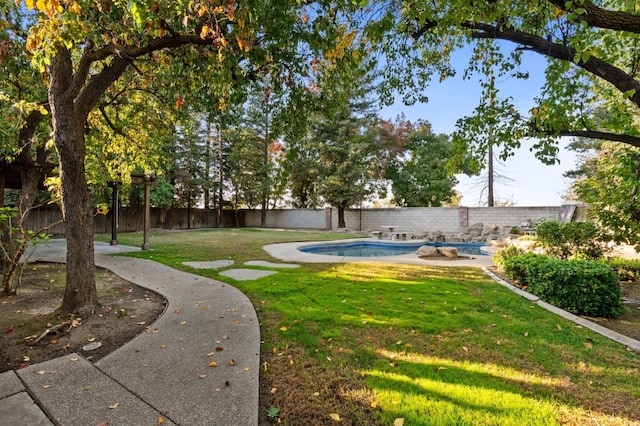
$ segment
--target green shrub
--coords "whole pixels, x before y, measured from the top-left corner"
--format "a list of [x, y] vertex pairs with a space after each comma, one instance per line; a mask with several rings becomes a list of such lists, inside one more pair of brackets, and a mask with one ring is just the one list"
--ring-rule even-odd
[[548, 256], [531, 253], [526, 253], [513, 257], [509, 257], [504, 260], [504, 272], [507, 277], [522, 286], [528, 286], [528, 275], [535, 264], [542, 264], [549, 258]]
[[611, 266], [603, 262], [587, 260], [564, 260], [540, 255], [526, 254], [508, 259], [505, 264], [505, 274], [510, 278], [527, 287], [529, 292], [538, 296], [543, 300], [560, 308], [579, 315], [610, 317], [617, 317], [622, 313], [623, 309], [621, 286], [617, 275]]
[[607, 260], [607, 263], [613, 267], [618, 274], [621, 281], [629, 281], [636, 282], [640, 281], [640, 260], [632, 259], [624, 259], [619, 257], [617, 258], [612, 258]]
[[537, 236], [539, 242], [547, 254], [562, 259], [590, 259], [594, 260], [601, 259], [609, 250], [607, 243], [610, 239], [606, 234], [599, 226], [592, 222], [566, 222], [562, 223], [550, 220], [545, 220], [538, 224], [536, 228]]
[[515, 246], [507, 246], [496, 251], [492, 258], [493, 263], [501, 269], [504, 270], [504, 266], [507, 259], [525, 254], [523, 250]]

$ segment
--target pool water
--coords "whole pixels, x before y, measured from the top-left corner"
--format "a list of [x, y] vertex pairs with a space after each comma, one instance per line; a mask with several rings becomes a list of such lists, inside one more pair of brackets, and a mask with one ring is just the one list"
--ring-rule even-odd
[[423, 242], [417, 243], [392, 243], [360, 241], [351, 243], [323, 244], [301, 247], [297, 250], [308, 253], [324, 255], [339, 256], [370, 257], [392, 256], [415, 253], [419, 247], [426, 245], [440, 247], [456, 247], [459, 254], [466, 255], [487, 255], [479, 249], [485, 244], [475, 243], [427, 243]]

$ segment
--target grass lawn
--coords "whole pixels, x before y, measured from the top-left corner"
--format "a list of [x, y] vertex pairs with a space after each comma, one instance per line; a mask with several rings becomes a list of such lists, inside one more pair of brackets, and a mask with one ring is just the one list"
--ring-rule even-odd
[[[261, 423], [300, 425], [332, 424], [371, 425], [609, 425], [640, 424], [640, 356], [617, 344], [550, 313], [493, 282], [478, 269], [375, 263], [307, 264], [254, 281], [239, 282], [218, 275], [219, 271], [195, 270], [180, 264], [184, 261], [233, 259], [237, 267], [246, 260], [274, 260], [260, 246], [277, 242], [346, 238], [345, 234], [226, 229], [183, 232], [164, 232], [150, 235], [152, 250], [135, 254], [184, 270], [228, 282], [249, 295], [259, 314], [262, 336]], [[121, 234], [119, 240], [121, 244], [141, 245], [141, 235]]]

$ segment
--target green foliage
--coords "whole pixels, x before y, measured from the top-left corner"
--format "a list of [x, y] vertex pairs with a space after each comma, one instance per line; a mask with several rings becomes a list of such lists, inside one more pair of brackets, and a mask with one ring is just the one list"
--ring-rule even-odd
[[277, 419], [280, 413], [280, 409], [274, 406], [270, 406], [267, 411], [267, 417], [273, 421], [275, 421], [275, 419]]
[[447, 135], [434, 135], [428, 127], [423, 127], [410, 134], [403, 155], [392, 161], [390, 166], [387, 170], [386, 177], [391, 180], [395, 203], [400, 206], [415, 207], [439, 207], [451, 200], [455, 194], [454, 187], [457, 183], [455, 176], [446, 166], [452, 154], [452, 145]]
[[542, 255], [527, 254], [508, 259], [505, 263], [505, 272], [508, 277], [527, 287], [527, 291], [538, 296], [543, 300], [569, 312], [579, 315], [610, 317], [617, 317], [623, 312], [622, 293], [618, 276], [610, 265], [603, 262], [588, 260], [564, 260]]
[[518, 247], [511, 245], [500, 249], [493, 255], [492, 260], [495, 265], [504, 270], [506, 261], [514, 257], [519, 256], [524, 254], [524, 251]]
[[593, 222], [561, 222], [550, 220], [544, 220], [536, 226], [537, 238], [540, 244], [547, 254], [563, 259], [575, 258], [578, 259], [600, 259], [610, 250], [606, 242], [610, 239], [605, 232], [597, 225]]
[[636, 259], [625, 259], [618, 257], [606, 259], [606, 261], [617, 273], [621, 281], [627, 281], [636, 282], [640, 281], [640, 260]]
[[504, 258], [503, 265], [503, 269], [506, 276], [510, 279], [525, 287], [528, 286], [529, 270], [542, 264], [551, 259], [547, 256], [531, 253], [526, 253], [521, 255], [511, 256]]
[[611, 237], [616, 243], [633, 245], [640, 250], [640, 200], [639, 196], [640, 168], [640, 149], [612, 143], [606, 143], [596, 147], [584, 161], [580, 168], [573, 175], [578, 178], [574, 181], [572, 188], [577, 197], [582, 201], [590, 205], [590, 213], [611, 233]]
[[[455, 162], [471, 160], [471, 165], [481, 168], [485, 163], [489, 146], [494, 145], [502, 160], [509, 157], [530, 137], [537, 138], [531, 149], [542, 162], [553, 164], [557, 161], [558, 141], [561, 136], [591, 136], [638, 145], [640, 132], [637, 117], [640, 93], [631, 87], [637, 87], [637, 77], [630, 54], [637, 43], [637, 30], [633, 25], [637, 12], [632, 2], [603, 3], [599, 2], [554, 1], [530, 2], [505, 1], [476, 2], [435, 0], [426, 5], [415, 2], [396, 2], [381, 11], [375, 8], [365, 34], [385, 54], [383, 88], [383, 99], [390, 102], [398, 90], [407, 104], [427, 101], [428, 86], [463, 73], [463, 79], [478, 78], [481, 88], [478, 107], [471, 115], [458, 120], [454, 142], [458, 148], [453, 158]], [[529, 109], [518, 109], [519, 102], [511, 97], [519, 93], [500, 94], [501, 83], [509, 79], [527, 79], [532, 68], [527, 68], [528, 52], [534, 52], [546, 58], [545, 82], [535, 100], [536, 105]], [[597, 120], [592, 112], [600, 108], [608, 112], [606, 117]], [[469, 57], [467, 67], [457, 65], [462, 55]], [[611, 15], [616, 16], [617, 25], [611, 25]], [[407, 34], [412, 34], [411, 43], [407, 43]]]

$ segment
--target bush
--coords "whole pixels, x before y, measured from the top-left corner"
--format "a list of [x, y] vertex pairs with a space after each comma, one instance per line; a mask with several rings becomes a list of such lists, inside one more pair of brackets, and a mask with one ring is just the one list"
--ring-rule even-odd
[[529, 292], [538, 296], [543, 300], [560, 308], [579, 315], [610, 317], [617, 317], [623, 312], [622, 293], [620, 283], [617, 275], [611, 266], [603, 262], [587, 260], [565, 260], [533, 254], [526, 254], [508, 259], [505, 264], [505, 274], [511, 278], [526, 286]]
[[640, 279], [640, 260], [635, 260], [619, 258], [612, 258], [607, 260], [607, 263], [613, 267], [618, 274], [621, 281], [627, 281], [638, 282]]
[[589, 259], [594, 260], [601, 259], [609, 250], [607, 243], [610, 239], [606, 234], [599, 226], [592, 222], [568, 222], [562, 223], [550, 220], [545, 220], [538, 224], [536, 228], [537, 236], [539, 242], [547, 254], [562, 259]]
[[515, 246], [507, 246], [496, 251], [492, 258], [493, 263], [501, 269], [504, 270], [506, 260], [524, 254], [523, 250]]
[[516, 256], [506, 258], [504, 262], [504, 272], [507, 277], [522, 286], [528, 286], [528, 274], [532, 271], [535, 266], [533, 265], [541, 265], [550, 258], [548, 256], [531, 253], [526, 253]]

